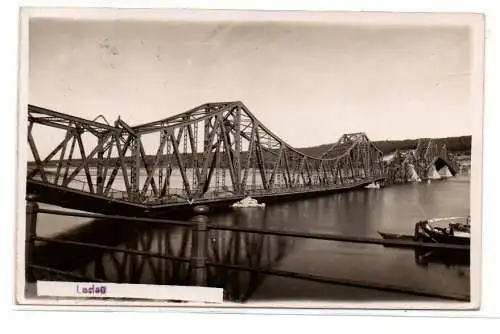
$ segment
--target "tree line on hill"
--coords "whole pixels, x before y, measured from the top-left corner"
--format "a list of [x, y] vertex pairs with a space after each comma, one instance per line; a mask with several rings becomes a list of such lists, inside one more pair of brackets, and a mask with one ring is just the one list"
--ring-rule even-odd
[[[433, 138], [434, 141], [440, 146], [444, 143], [449, 151], [456, 153], [470, 153], [472, 136], [461, 136], [459, 137]], [[398, 149], [401, 150], [407, 150], [416, 148], [419, 139], [407, 139], [405, 140], [395, 140], [375, 141], [371, 142], [386, 155], [391, 153]], [[313, 156], [319, 156], [330, 148], [333, 144], [326, 144], [317, 146], [296, 149], [301, 152]]]

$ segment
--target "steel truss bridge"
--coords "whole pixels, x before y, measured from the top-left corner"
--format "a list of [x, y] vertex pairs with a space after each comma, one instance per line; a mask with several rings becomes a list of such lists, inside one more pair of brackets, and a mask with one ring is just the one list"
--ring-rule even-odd
[[415, 149], [404, 151], [396, 150], [386, 166], [387, 182], [392, 183], [404, 182], [422, 180], [428, 179], [434, 171], [439, 171], [446, 166], [453, 177], [460, 171], [460, 167], [452, 153], [448, 152], [446, 145], [444, 144], [439, 145], [439, 143], [432, 139], [420, 139]]
[[[74, 209], [106, 213], [122, 212], [151, 212], [162, 209], [186, 208], [196, 204], [225, 204], [249, 196], [265, 202], [321, 193], [352, 190], [385, 179], [383, 153], [362, 133], [344, 135], [329, 150], [319, 157], [310, 156], [295, 149], [263, 125], [241, 101], [218, 103], [207, 103], [183, 113], [157, 121], [132, 127], [119, 117], [112, 126], [101, 116], [91, 121], [32, 105], [28, 105], [28, 142], [34, 162], [28, 164], [27, 194], [40, 201]], [[51, 151], [42, 159], [39, 142], [55, 138], [58, 131], [60, 142], [54, 142]], [[37, 129], [43, 129], [45, 134], [37, 136]]]

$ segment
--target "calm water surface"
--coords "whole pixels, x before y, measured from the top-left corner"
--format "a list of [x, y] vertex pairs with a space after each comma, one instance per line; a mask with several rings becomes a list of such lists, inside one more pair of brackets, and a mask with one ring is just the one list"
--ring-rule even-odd
[[[430, 293], [464, 296], [468, 295], [470, 279], [469, 266], [422, 259], [417, 262], [414, 250], [387, 248], [376, 245], [364, 245], [220, 231], [210, 231], [209, 261], [255, 268], [267, 268], [372, 283], [411, 288]], [[212, 223], [296, 231], [337, 234], [351, 236], [378, 237], [378, 231], [412, 234], [415, 221], [432, 217], [469, 216], [469, 174], [448, 179], [424, 183], [396, 185], [382, 189], [368, 189], [273, 205], [263, 209], [241, 209], [210, 217]], [[168, 284], [187, 284], [189, 275], [188, 265], [170, 260], [112, 253], [69, 246], [45, 245], [41, 244], [36, 261], [41, 264], [84, 275], [118, 282]], [[156, 252], [189, 258], [191, 237], [189, 229], [129, 224], [40, 214], [36, 233], [43, 236], [58, 236], [62, 238]], [[356, 299], [417, 299], [412, 296], [294, 279], [213, 267], [208, 272], [208, 285], [224, 287], [227, 300], [254, 300], [265, 301], [281, 299], [335, 300]]]

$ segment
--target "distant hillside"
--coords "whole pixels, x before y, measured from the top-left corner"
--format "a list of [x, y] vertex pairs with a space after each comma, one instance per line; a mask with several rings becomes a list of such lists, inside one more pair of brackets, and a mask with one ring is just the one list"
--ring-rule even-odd
[[[398, 140], [374, 141], [373, 143], [385, 154], [389, 154], [397, 149], [404, 150], [412, 149], [416, 147], [418, 139], [408, 139], [406, 140]], [[441, 144], [444, 143], [450, 152], [470, 152], [471, 148], [471, 136], [463, 136], [459, 137], [433, 138]], [[298, 148], [299, 151], [306, 154], [314, 156], [320, 156], [324, 152], [330, 148], [333, 144], [325, 144], [325, 145], [303, 148]]]
[[[471, 136], [462, 136], [460, 137], [434, 138], [437, 142], [446, 144], [449, 151], [457, 153], [470, 153], [471, 147]], [[407, 139], [409, 140], [386, 141], [375, 141], [374, 143], [385, 155], [395, 151], [397, 149], [403, 150], [412, 149], [416, 147], [418, 139]], [[330, 148], [332, 144], [326, 144], [324, 145], [302, 148], [297, 148], [297, 150], [305, 154], [318, 157], [323, 153]], [[81, 160], [79, 159], [74, 159], [71, 164], [73, 166], [79, 165]], [[154, 156], [148, 154], [147, 161], [149, 162], [153, 162]], [[97, 161], [93, 158], [88, 165], [95, 166]], [[247, 152], [242, 152], [242, 161], [244, 161]], [[28, 162], [28, 166], [35, 166], [34, 162]], [[57, 165], [57, 161], [53, 161], [51, 165], [55, 166]], [[109, 166], [115, 161], [112, 157]], [[125, 160], [130, 163], [132, 159], [129, 158]]]

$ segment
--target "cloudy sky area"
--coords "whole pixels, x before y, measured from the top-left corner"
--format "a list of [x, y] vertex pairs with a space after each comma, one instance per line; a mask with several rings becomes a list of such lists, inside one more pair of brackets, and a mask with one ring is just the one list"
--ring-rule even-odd
[[470, 42], [467, 28], [450, 27], [322, 25], [260, 22], [209, 23], [93, 22], [38, 19], [30, 23], [29, 103], [90, 119], [102, 113], [111, 122], [120, 116], [132, 125], [155, 120], [179, 113], [206, 102], [240, 100], [270, 129], [293, 146], [300, 147], [331, 143], [347, 132], [366, 132], [372, 140], [451, 136], [471, 134], [470, 85]]

